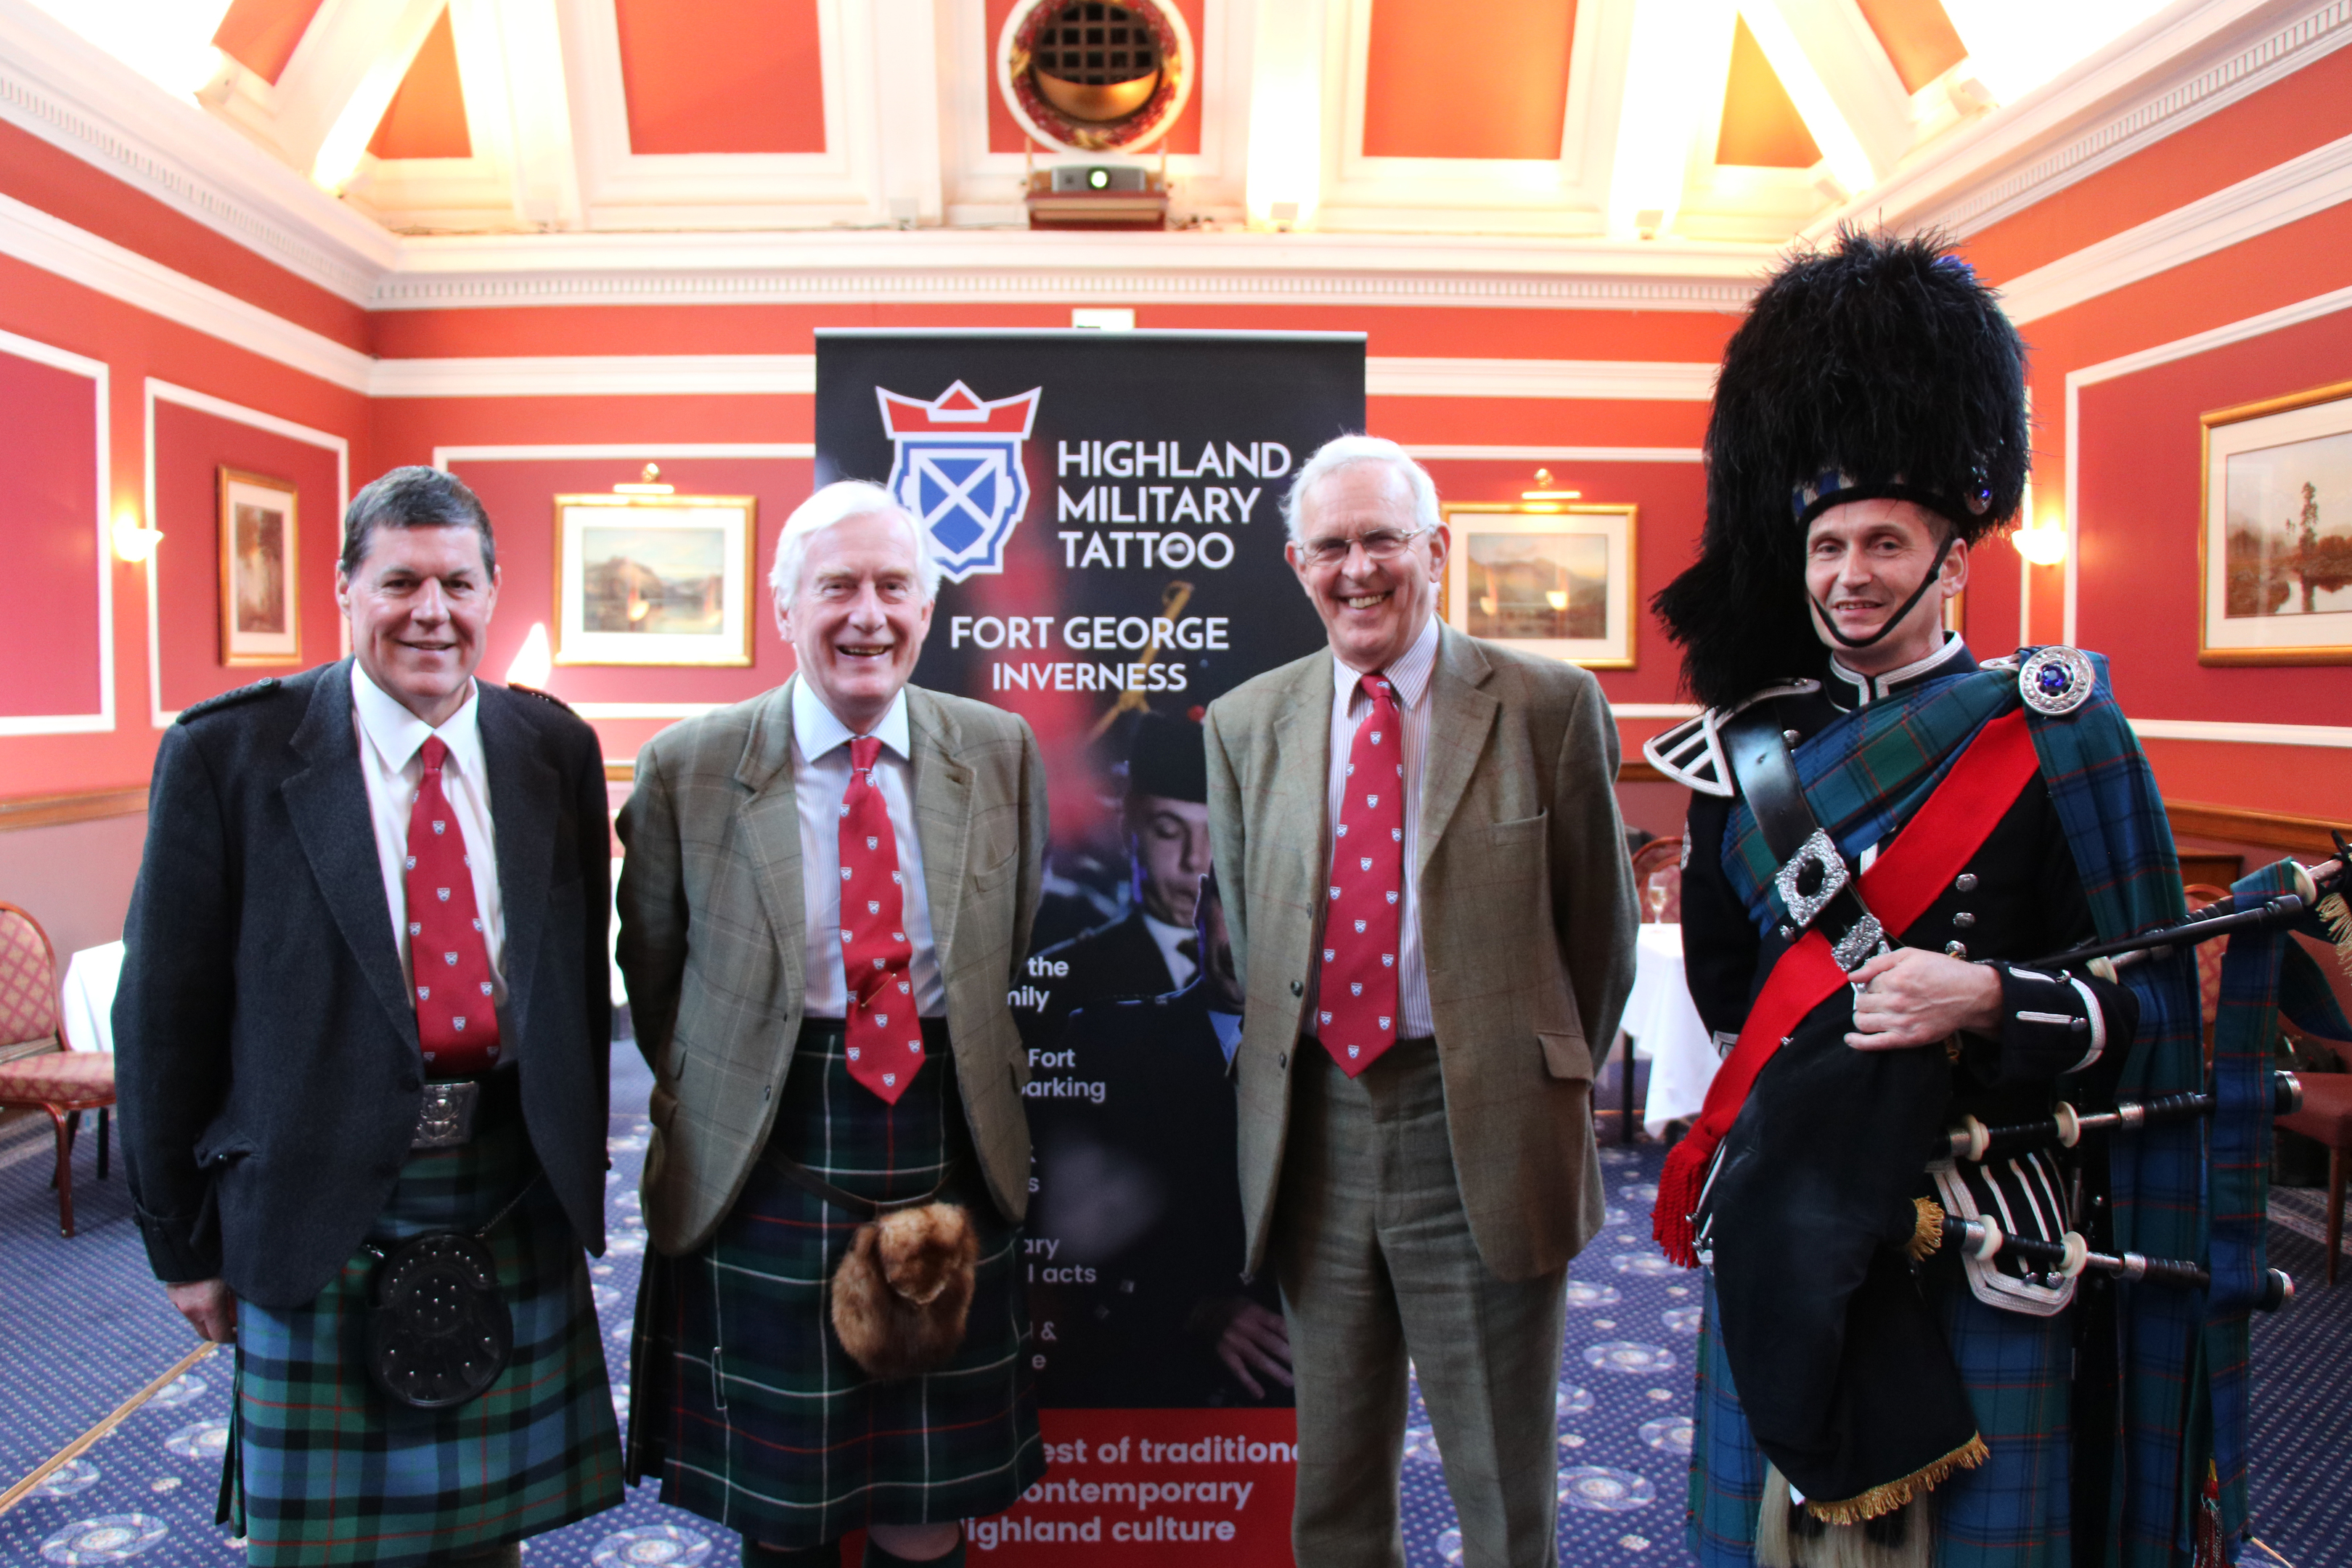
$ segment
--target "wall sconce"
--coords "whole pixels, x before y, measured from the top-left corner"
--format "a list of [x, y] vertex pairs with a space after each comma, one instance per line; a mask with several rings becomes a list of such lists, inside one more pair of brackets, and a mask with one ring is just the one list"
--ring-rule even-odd
[[1521, 500], [1530, 501], [1574, 500], [1581, 498], [1580, 490], [1556, 488], [1556, 479], [1548, 468], [1540, 468], [1535, 471], [1534, 481], [1537, 488], [1522, 491]]
[[534, 622], [521, 647], [506, 670], [506, 684], [544, 689], [551, 673], [551, 656], [549, 635], [545, 624]]
[[613, 488], [614, 493], [627, 495], [669, 495], [675, 493], [675, 485], [660, 481], [660, 470], [657, 464], [649, 462], [643, 467], [640, 479], [635, 483], [616, 483]]
[[116, 518], [111, 528], [111, 547], [120, 561], [135, 563], [147, 562], [152, 557], [163, 536], [161, 531], [141, 525], [135, 512], [126, 510]]
[[2010, 535], [2012, 546], [2025, 561], [2034, 565], [2046, 566], [2058, 564], [2064, 560], [2068, 547], [2068, 538], [2063, 529], [2053, 521], [2016, 531]]

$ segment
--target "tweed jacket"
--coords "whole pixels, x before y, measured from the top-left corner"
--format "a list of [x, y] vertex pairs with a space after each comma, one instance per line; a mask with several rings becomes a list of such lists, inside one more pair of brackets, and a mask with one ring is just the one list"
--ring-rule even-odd
[[[1601, 1225], [1603, 1204], [1589, 1102], [1595, 1052], [1606, 1053], [1632, 983], [1636, 916], [1632, 878], [1613, 791], [1620, 745], [1596, 680], [1584, 670], [1444, 629], [1427, 699], [1434, 704], [1419, 799], [1418, 910], [1454, 1166], [1474, 1239], [1486, 1266], [1504, 1279], [1529, 1279], [1563, 1267]], [[1212, 838], [1246, 1008], [1238, 1056], [1239, 1163], [1250, 1268], [1263, 1264], [1281, 1173], [1295, 1057], [1322, 1047], [1301, 1035], [1301, 1015], [1325, 905], [1330, 840], [1327, 820], [1334, 661], [1328, 648], [1256, 678], [1211, 704], [1205, 720]]]
[[[767, 1139], [803, 1016], [805, 931], [800, 827], [792, 750], [790, 684], [663, 731], [637, 756], [635, 786], [617, 822], [626, 853], [619, 889], [619, 956], [640, 1046], [656, 1075], [642, 1200], [652, 1244], [672, 1257], [701, 1247], [731, 1208]], [[992, 706], [908, 686], [914, 816], [961, 1100], [991, 1197], [1007, 1220], [1025, 1213], [1030, 1148], [1024, 1103], [1028, 1061], [1007, 1001], [1040, 896], [1047, 827], [1045, 787], [1038, 745], [1024, 721]]]
[[[124, 1151], [138, 1221], [156, 1275], [173, 1282], [222, 1277], [239, 1297], [278, 1310], [308, 1305], [357, 1249], [401, 1177], [420, 1110], [424, 1074], [415, 1014], [391, 922], [352, 715], [350, 659], [191, 706], [163, 735], [154, 767], [146, 847], [125, 925], [126, 958], [112, 1012]], [[607, 951], [611, 845], [601, 752], [593, 730], [554, 699], [476, 680], [505, 927], [502, 1037], [512, 1048], [532, 1148], [581, 1244], [602, 1252], [611, 1011]]]

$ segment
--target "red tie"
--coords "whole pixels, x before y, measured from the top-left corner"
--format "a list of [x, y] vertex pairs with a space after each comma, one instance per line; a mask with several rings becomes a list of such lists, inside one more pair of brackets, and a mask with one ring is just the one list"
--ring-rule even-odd
[[846, 1052], [851, 1078], [894, 1106], [923, 1065], [925, 1054], [909, 973], [911, 951], [903, 922], [903, 882], [887, 804], [873, 776], [880, 748], [879, 739], [869, 736], [851, 739], [851, 775], [841, 809], [839, 845], [842, 945], [846, 989]]
[[1388, 678], [1377, 672], [1360, 678], [1371, 707], [1354, 732], [1335, 838], [1318, 990], [1318, 1037], [1349, 1078], [1359, 1075], [1395, 1042], [1399, 990], [1397, 966], [1403, 877], [1404, 779], [1402, 729]]
[[422, 747], [423, 774], [414, 798], [408, 833], [404, 889], [419, 1037], [428, 1079], [452, 1079], [479, 1075], [496, 1067], [499, 1057], [499, 1037], [486, 934], [477, 906], [469, 857], [461, 825], [445, 795], [441, 773], [449, 748], [438, 736], [429, 736]]

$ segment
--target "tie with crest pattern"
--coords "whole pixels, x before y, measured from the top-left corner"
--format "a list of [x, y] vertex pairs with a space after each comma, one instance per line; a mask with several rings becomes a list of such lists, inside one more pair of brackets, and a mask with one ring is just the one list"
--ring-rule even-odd
[[895, 1105], [924, 1063], [925, 1052], [910, 981], [911, 947], [903, 927], [904, 886], [887, 804], [875, 778], [881, 741], [869, 735], [851, 739], [851, 774], [840, 812], [841, 936], [846, 989], [846, 1052], [851, 1077], [887, 1103]]
[[499, 1037], [485, 928], [477, 902], [464, 830], [445, 794], [442, 775], [449, 747], [437, 736], [428, 736], [422, 748], [423, 773], [413, 799], [404, 869], [404, 888], [411, 962], [420, 1045], [428, 1078], [442, 1079], [478, 1076], [498, 1066]]
[[1404, 789], [1402, 727], [1389, 679], [1376, 671], [1360, 678], [1370, 707], [1353, 734], [1334, 843], [1318, 995], [1318, 1037], [1341, 1069], [1353, 1079], [1396, 1042], [1399, 986], [1397, 971], [1402, 887]]

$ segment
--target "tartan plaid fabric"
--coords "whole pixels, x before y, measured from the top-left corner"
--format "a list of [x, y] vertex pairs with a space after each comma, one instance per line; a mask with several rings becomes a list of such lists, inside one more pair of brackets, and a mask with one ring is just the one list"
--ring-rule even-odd
[[679, 1258], [649, 1258], [641, 1291], [631, 1399], [629, 1474], [659, 1474], [663, 1500], [782, 1548], [813, 1547], [868, 1525], [940, 1522], [1001, 1512], [1044, 1472], [1044, 1456], [1026, 1354], [1018, 1227], [1005, 1225], [982, 1191], [941, 1027], [926, 1020], [928, 1062], [895, 1105], [885, 1103], [849, 1077], [841, 1025], [804, 1025], [768, 1144], [840, 1188], [880, 1202], [924, 1194], [953, 1173], [944, 1195], [967, 1206], [982, 1245], [964, 1345], [948, 1366], [919, 1378], [877, 1383], [848, 1358], [830, 1327], [828, 1284], [860, 1220], [793, 1187], [767, 1159], [757, 1162], [733, 1207], [706, 1247]]
[[[2073, 1352], [2070, 1315], [2042, 1319], [1997, 1310], [1975, 1300], [1957, 1269], [1931, 1275], [1930, 1292], [1990, 1456], [1985, 1465], [1948, 1477], [1933, 1493], [1936, 1568], [2067, 1568], [2071, 1563], [2068, 1415]], [[1716, 1305], [1711, 1271], [1700, 1335], [1687, 1531], [1690, 1548], [1703, 1568], [1750, 1565], [1766, 1462], [1748, 1432], [1719, 1341], [1712, 1331]]]
[[[496, 1546], [560, 1527], [622, 1502], [621, 1464], [609, 1383], [583, 1253], [557, 1202], [541, 1183], [488, 1236], [512, 1318], [515, 1353], [501, 1377], [479, 1397], [451, 1411], [426, 1413], [394, 1404], [372, 1384], [362, 1361], [367, 1293], [377, 1258], [358, 1251], [310, 1305], [285, 1312], [240, 1302], [228, 1505], [253, 1568], [394, 1563]], [[478, 1228], [537, 1172], [522, 1126], [492, 1130], [467, 1146], [413, 1153], [369, 1239], [381, 1247], [432, 1230]]]
[[[1792, 752], [1807, 800], [1820, 824], [1852, 859], [1916, 812], [1982, 725], [2018, 704], [2014, 670], [1986, 668], [1926, 681], [1892, 699], [1874, 703], [1815, 732]], [[1784, 918], [1772, 880], [1780, 862], [1766, 845], [1752, 810], [1743, 796], [1734, 805], [1726, 825], [1723, 858], [1730, 883], [1762, 930]]]
[[[2213, 1387], [2200, 1300], [2189, 1291], [2127, 1284], [2117, 1289], [2122, 1415], [2105, 1537], [2118, 1568], [2172, 1568], [2189, 1560], [2191, 1507], [2215, 1448]], [[2105, 658], [2090, 653], [2096, 679], [2092, 698], [2071, 714], [2032, 720], [2040, 764], [2102, 938], [2120, 937], [2186, 912], [2168, 817], [2143, 753], [2113, 698]], [[1885, 837], [1932, 790], [1966, 739], [2013, 700], [2014, 671], [1990, 668], [1928, 683], [1814, 734], [1796, 754], [1818, 817], [1849, 855]], [[2179, 1122], [2113, 1141], [2110, 1158], [2114, 1246], [2170, 1258], [2204, 1256], [2204, 1129]], [[2198, 1089], [2204, 1079], [2194, 962], [2179, 955], [2121, 972], [2139, 1003], [2139, 1021], [2117, 1093], [2138, 1098]], [[1743, 802], [1726, 829], [1726, 871], [1760, 924], [1775, 918], [1770, 857]], [[2230, 1402], [2228, 1366], [2221, 1367], [2225, 1450], [2242, 1453], [2243, 1400]], [[2227, 1512], [2243, 1489], [2224, 1495], [2225, 1523], [2234, 1534], [2242, 1515]]]

